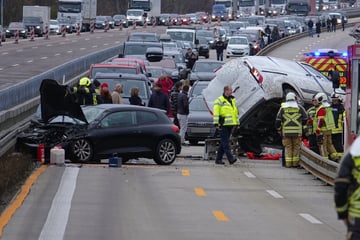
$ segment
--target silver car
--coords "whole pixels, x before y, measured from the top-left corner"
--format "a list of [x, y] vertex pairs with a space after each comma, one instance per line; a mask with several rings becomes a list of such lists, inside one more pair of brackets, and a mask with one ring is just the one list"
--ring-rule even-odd
[[278, 58], [259, 56], [251, 56], [234, 59], [224, 64], [221, 69], [216, 72], [216, 76], [202, 92], [209, 108], [213, 110], [213, 103], [217, 97], [222, 95], [224, 86], [231, 85], [233, 89], [233, 94], [236, 98], [237, 106], [239, 111], [240, 127], [237, 132], [241, 137], [239, 141], [242, 148], [246, 151], [261, 153], [261, 144], [268, 144], [281, 145], [281, 139], [276, 130], [274, 124], [275, 117], [286, 94], [291, 91], [297, 95], [300, 103], [307, 107], [311, 105], [313, 95], [319, 92], [324, 92], [330, 96], [333, 91], [332, 82], [314, 68], [307, 64]]

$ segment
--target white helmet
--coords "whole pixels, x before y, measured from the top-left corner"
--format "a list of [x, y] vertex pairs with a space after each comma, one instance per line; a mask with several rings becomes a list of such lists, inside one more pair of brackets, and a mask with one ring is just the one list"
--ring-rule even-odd
[[342, 96], [341, 98], [340, 94], [333, 92], [331, 96], [332, 101], [333, 100], [337, 100], [342, 101]]
[[291, 92], [290, 92], [288, 93], [287, 93], [286, 97], [286, 101], [295, 101], [296, 100], [296, 96], [295, 93]]
[[314, 98], [319, 102], [322, 102], [327, 101], [327, 97], [325, 93], [321, 92], [320, 92], [316, 94]]

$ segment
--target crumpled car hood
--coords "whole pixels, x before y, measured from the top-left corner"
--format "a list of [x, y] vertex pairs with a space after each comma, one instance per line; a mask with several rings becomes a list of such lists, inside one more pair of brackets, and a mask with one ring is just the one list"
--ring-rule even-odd
[[71, 93], [69, 87], [65, 85], [60, 85], [57, 81], [50, 79], [44, 79], [40, 86], [40, 93], [41, 113], [41, 117], [44, 123], [48, 123], [50, 119], [59, 115], [63, 115], [75, 118], [87, 123], [87, 121], [82, 110], [80, 106], [76, 101], [75, 95]]

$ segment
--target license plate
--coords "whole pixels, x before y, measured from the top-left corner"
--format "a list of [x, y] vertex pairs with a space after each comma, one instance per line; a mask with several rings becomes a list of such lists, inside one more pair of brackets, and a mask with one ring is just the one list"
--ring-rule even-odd
[[191, 133], [210, 133], [211, 132], [210, 128], [191, 128]]

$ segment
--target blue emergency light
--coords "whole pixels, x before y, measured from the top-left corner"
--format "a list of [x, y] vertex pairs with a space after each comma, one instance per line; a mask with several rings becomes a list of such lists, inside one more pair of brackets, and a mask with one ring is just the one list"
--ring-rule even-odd
[[314, 52], [314, 56], [318, 57], [319, 55], [320, 57], [320, 52]]
[[348, 57], [348, 53], [347, 52], [343, 52], [342, 55], [342, 57], [346, 57], [344, 58]]

